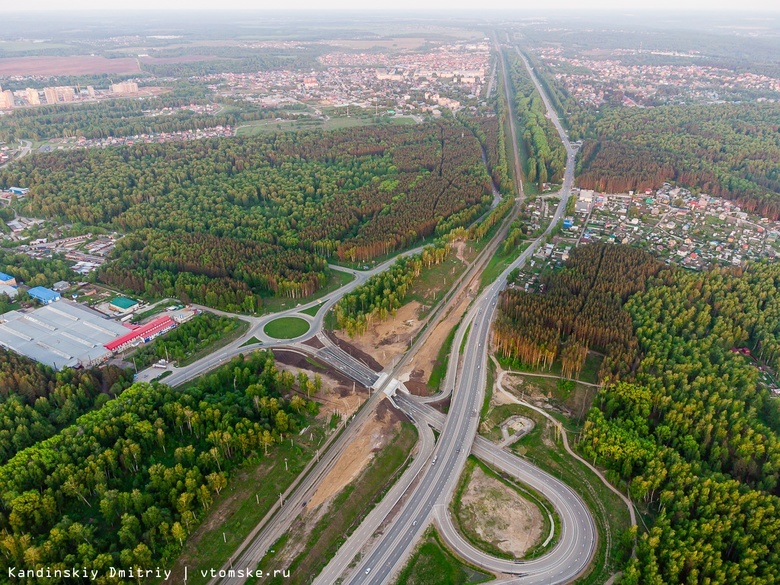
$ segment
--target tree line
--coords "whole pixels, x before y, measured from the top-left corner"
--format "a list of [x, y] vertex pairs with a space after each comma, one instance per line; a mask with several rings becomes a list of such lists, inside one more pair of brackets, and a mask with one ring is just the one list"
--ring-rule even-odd
[[[115, 100], [92, 103], [44, 106], [26, 109], [18, 109], [0, 119], [0, 140], [11, 142], [21, 139], [38, 141], [54, 138], [83, 137], [90, 139], [133, 136], [143, 134], [167, 133], [223, 126], [236, 126], [249, 121], [289, 116], [280, 110], [245, 106], [240, 110], [232, 108], [224, 113], [202, 114], [177, 108], [195, 103], [211, 103], [211, 100], [193, 99], [185, 97], [168, 96], [161, 98], [151, 98], [142, 100]], [[164, 108], [176, 108], [171, 112], [159, 115], [153, 115]]]
[[20, 451], [52, 436], [75, 421], [82, 414], [101, 407], [109, 399], [118, 395], [132, 383], [132, 374], [114, 366], [84, 370], [66, 369], [60, 372], [4, 349], [0, 347], [0, 464], [4, 463]]
[[519, 126], [525, 162], [525, 175], [527, 180], [538, 184], [541, 188], [542, 183], [561, 181], [565, 170], [566, 152], [554, 126], [550, 119], [545, 116], [546, 108], [520, 57], [510, 52], [507, 56], [511, 85], [515, 94], [514, 110]]
[[630, 189], [657, 188], [667, 179], [706, 193], [734, 200], [745, 210], [774, 219], [780, 218], [780, 176], [776, 162], [780, 157], [780, 105], [772, 103], [744, 103], [695, 106], [667, 106], [651, 108], [609, 108], [599, 116], [588, 131], [589, 140], [583, 145], [578, 182], [582, 187], [618, 192]]
[[447, 259], [451, 248], [447, 245], [439, 245], [425, 247], [420, 254], [399, 258], [389, 269], [374, 276], [365, 283], [343, 297], [333, 308], [338, 327], [345, 330], [350, 336], [358, 335], [364, 333], [374, 319], [381, 321], [395, 314], [396, 310], [401, 307], [408, 292], [423, 269], [442, 263]]
[[646, 280], [658, 272], [662, 266], [650, 254], [631, 248], [599, 243], [575, 248], [563, 269], [544, 275], [542, 281], [543, 295], [510, 288], [502, 292], [493, 332], [493, 341], [497, 350], [510, 359], [516, 359], [530, 366], [550, 368], [556, 359], [561, 359], [563, 377], [576, 377], [584, 364], [588, 348], [607, 354], [599, 378], [629, 373], [635, 368], [638, 356], [629, 316], [621, 307], [631, 294], [644, 289]]
[[135, 292], [179, 291], [190, 299], [248, 310], [259, 305], [259, 297], [267, 293], [297, 298], [311, 294], [324, 282], [326, 257], [363, 261], [398, 250], [434, 233], [441, 222], [451, 227], [468, 224], [491, 200], [490, 177], [482, 161], [480, 141], [465, 127], [451, 120], [429, 124], [399, 127], [368, 127], [332, 132], [275, 133], [253, 138], [210, 139], [183, 143], [141, 144], [128, 147], [35, 154], [0, 172], [0, 186], [19, 185], [31, 188], [26, 200], [21, 203], [25, 213], [86, 225], [96, 225], [133, 234], [115, 249], [116, 264], [103, 267], [98, 276], [106, 282]]
[[184, 323], [165, 335], [156, 339], [151, 343], [143, 345], [130, 356], [133, 360], [135, 367], [144, 368], [161, 359], [167, 359], [180, 365], [184, 360], [219, 340], [223, 336], [239, 327], [240, 319], [216, 315], [209, 312], [205, 312]]

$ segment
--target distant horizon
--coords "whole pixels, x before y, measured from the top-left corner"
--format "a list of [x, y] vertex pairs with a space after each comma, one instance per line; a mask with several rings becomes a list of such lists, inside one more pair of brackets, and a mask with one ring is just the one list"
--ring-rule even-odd
[[652, 4], [627, 6], [618, 0], [599, 0], [586, 7], [571, 0], [553, 0], [543, 8], [536, 6], [511, 5], [504, 0], [489, 0], [476, 8], [472, 3], [461, 0], [430, 0], [425, 7], [412, 0], [399, 0], [391, 6], [372, 7], [354, 0], [337, 0], [326, 6], [313, 0], [288, 0], [285, 8], [281, 9], [276, 5], [246, 5], [246, 0], [227, 0], [218, 6], [206, 0], [192, 0], [183, 5], [177, 0], [137, 0], [127, 4], [115, 2], [110, 7], [98, 0], [74, 0], [69, 8], [63, 9], [61, 4], [55, 0], [31, 0], [22, 4], [8, 4], [0, 7], [0, 13], [37, 14], [44, 12], [56, 14], [132, 12], [137, 13], [156, 12], [198, 13], [260, 12], [269, 13], [324, 13], [328, 12], [362, 14], [402, 13], [414, 15], [437, 13], [440, 17], [442, 9], [447, 11], [445, 16], [479, 13], [484, 15], [495, 14], [540, 15], [565, 12], [571, 14], [589, 14], [609, 12], [614, 15], [629, 15], [633, 13], [674, 14], [688, 13], [721, 15], [730, 14], [752, 16], [763, 14], [780, 14], [780, 5], [773, 0], [748, 0], [737, 7], [732, 2], [699, 0], [661, 0]]

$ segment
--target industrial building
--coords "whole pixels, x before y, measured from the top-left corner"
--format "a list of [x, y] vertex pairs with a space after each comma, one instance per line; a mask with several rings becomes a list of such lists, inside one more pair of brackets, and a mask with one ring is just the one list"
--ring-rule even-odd
[[47, 305], [60, 300], [61, 296], [59, 293], [44, 287], [35, 287], [28, 290], [27, 292], [29, 296], [45, 305]]
[[109, 310], [115, 313], [123, 315], [131, 313], [139, 307], [139, 303], [137, 301], [124, 297], [117, 297], [109, 303]]
[[105, 361], [113, 353], [105, 345], [126, 334], [129, 330], [118, 323], [104, 319], [96, 313], [79, 305], [64, 300], [55, 305], [48, 305], [29, 313], [12, 311], [0, 316], [0, 345], [10, 350], [57, 369], [68, 367], [90, 367]]
[[18, 284], [16, 280], [13, 276], [0, 272], [0, 284], [9, 286], [14, 287]]
[[10, 299], [15, 299], [18, 293], [18, 291], [15, 287], [4, 284], [0, 284], [0, 295], [6, 295]]
[[157, 337], [175, 328], [177, 324], [170, 316], [162, 316], [147, 324], [137, 328], [122, 336], [105, 344], [106, 349], [116, 353], [132, 347], [148, 342]]

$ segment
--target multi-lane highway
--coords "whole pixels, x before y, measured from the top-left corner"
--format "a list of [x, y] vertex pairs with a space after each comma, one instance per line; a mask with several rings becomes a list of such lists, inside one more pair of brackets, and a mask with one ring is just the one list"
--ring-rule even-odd
[[[347, 582], [351, 585], [366, 584], [377, 585], [388, 582], [403, 563], [435, 510], [446, 509], [474, 442], [486, 381], [487, 348], [490, 328], [499, 294], [505, 284], [506, 275], [513, 269], [524, 264], [563, 216], [572, 186], [576, 148], [570, 144], [554, 110], [550, 108], [543, 89], [523, 57], [529, 72], [548, 109], [548, 115], [557, 128], [567, 152], [567, 163], [560, 195], [561, 201], [547, 230], [506, 269], [495, 283], [485, 290], [475, 302], [460, 327], [472, 324], [465, 348], [461, 374], [458, 378], [448, 415], [428, 468], [390, 527], [363, 558], [355, 572]], [[533, 565], [509, 563], [477, 551], [456, 534], [447, 530], [446, 521], [437, 511], [443, 533], [448, 534], [456, 552], [487, 568], [515, 575], [517, 583], [565, 583], [583, 571], [590, 561], [596, 537], [592, 519], [578, 496], [560, 482], [546, 481], [550, 477], [526, 463], [529, 479], [546, 485], [546, 493], [566, 527], [562, 532], [560, 541], [550, 553], [534, 561]], [[456, 368], [459, 360], [450, 358], [449, 367]], [[578, 510], [565, 506], [570, 501]], [[531, 479], [531, 469], [537, 476]]]
[[[455, 389], [452, 405], [434, 452], [429, 429], [419, 425], [421, 436], [417, 458], [391, 492], [366, 520], [336, 559], [320, 576], [318, 583], [333, 583], [345, 568], [344, 559], [351, 560], [376, 527], [396, 505], [402, 506], [391, 525], [364, 558], [349, 583], [386, 583], [402, 564], [429, 520], [435, 518], [445, 539], [459, 554], [488, 570], [515, 575], [518, 583], [562, 583], [581, 573], [590, 560], [596, 536], [591, 517], [577, 495], [565, 485], [529, 464], [499, 450], [482, 440], [474, 441], [485, 387], [485, 371], [489, 333], [498, 297], [509, 271], [525, 262], [562, 217], [572, 184], [575, 148], [570, 145], [554, 111], [547, 113], [558, 129], [568, 153], [560, 204], [547, 231], [516, 260], [474, 303], [464, 319], [453, 346], [457, 349], [469, 322], [471, 326], [459, 377], [457, 354], [451, 359], [445, 383], [449, 389]], [[547, 555], [528, 563], [516, 563], [494, 558], [473, 548], [454, 529], [446, 513], [447, 506], [468, 455], [472, 451], [480, 457], [486, 453], [503, 469], [544, 493], [554, 505], [563, 525], [559, 541]], [[323, 316], [342, 296], [391, 264], [394, 258], [367, 272], [349, 270], [356, 278], [321, 303], [315, 302], [274, 315], [248, 319], [252, 325], [244, 337], [211, 356], [169, 377], [168, 382], [177, 385], [219, 365], [245, 350], [240, 346], [253, 336], [263, 341], [263, 348], [294, 344], [302, 351], [317, 352], [320, 357], [364, 384], [376, 383], [376, 374], [331, 344], [318, 351], [296, 344], [321, 329]], [[312, 462], [298, 486], [287, 494], [284, 506], [275, 512], [274, 523], [259, 528], [242, 544], [241, 553], [228, 565], [253, 567], [299, 512], [307, 497], [336, 461], [336, 456], [352, 438], [361, 421], [373, 410], [371, 404], [357, 414], [358, 419], [335, 440], [334, 448], [318, 463]], [[289, 314], [303, 317], [310, 323], [310, 331], [299, 339], [281, 341], [268, 338], [262, 330], [269, 321]], [[421, 403], [414, 408], [406, 399], [399, 398], [402, 407], [413, 419], [434, 416]], [[317, 304], [324, 305], [315, 317], [304, 316], [299, 311]], [[225, 584], [240, 583], [244, 580], [227, 578], [219, 582]], [[533, 74], [534, 82], [548, 105], [546, 95]]]

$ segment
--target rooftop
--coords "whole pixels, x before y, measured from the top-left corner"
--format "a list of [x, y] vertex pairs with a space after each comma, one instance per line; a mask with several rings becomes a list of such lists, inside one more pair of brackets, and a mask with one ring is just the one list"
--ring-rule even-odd
[[0, 316], [0, 345], [37, 361], [58, 369], [65, 367], [89, 366], [98, 363], [111, 354], [103, 345], [127, 333], [127, 329], [117, 323], [105, 319], [93, 312], [76, 304], [65, 300], [53, 305], [48, 305], [29, 313], [12, 311]]
[[138, 304], [138, 302], [134, 300], [124, 297], [118, 297], [110, 302], [110, 304], [121, 309], [128, 309]]

